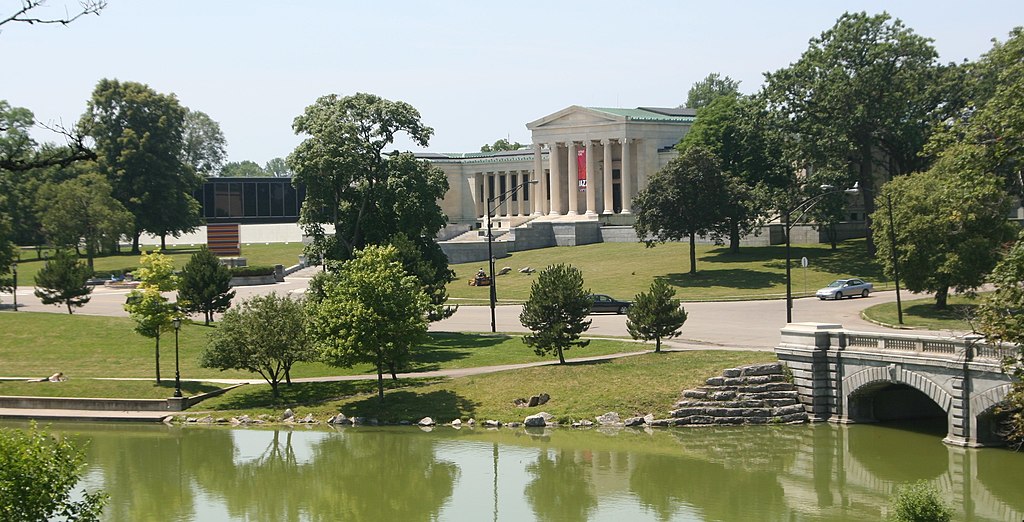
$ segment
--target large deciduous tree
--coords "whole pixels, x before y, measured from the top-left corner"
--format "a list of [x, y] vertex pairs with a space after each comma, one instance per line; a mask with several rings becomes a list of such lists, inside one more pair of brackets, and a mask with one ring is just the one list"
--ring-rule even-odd
[[182, 233], [194, 230], [200, 222], [199, 204], [190, 194], [202, 184], [202, 178], [182, 161], [184, 119], [186, 111], [174, 95], [161, 94], [140, 83], [103, 79], [97, 85], [78, 126], [95, 140], [99, 169], [111, 181], [115, 196], [135, 217], [135, 231], [133, 239], [133, 252], [138, 252], [139, 236], [145, 231], [161, 237], [162, 247], [167, 234], [177, 237]]
[[647, 187], [635, 196], [633, 206], [636, 210], [636, 220], [634, 225], [638, 238], [648, 246], [667, 241], [688, 239], [690, 244], [690, 274], [696, 273], [696, 235], [709, 236], [720, 232], [725, 221], [725, 210], [729, 204], [731, 191], [730, 180], [723, 174], [718, 158], [706, 148], [699, 146], [692, 146], [687, 148], [652, 177]]
[[[940, 102], [929, 87], [938, 76], [937, 55], [930, 39], [920, 36], [887, 14], [844, 13], [834, 26], [809, 42], [809, 47], [796, 62], [788, 67], [766, 75], [765, 91], [772, 106], [788, 124], [786, 128], [796, 165], [849, 173], [848, 187], [855, 181], [868, 190], [875, 190], [875, 174], [898, 175], [921, 168], [918, 156], [932, 122], [932, 112]], [[865, 207], [869, 214], [875, 210], [873, 192], [866, 192]], [[874, 251], [873, 238], [869, 236], [869, 250]]]
[[286, 177], [292, 177], [292, 173], [285, 159], [280, 157], [276, 157], [267, 161], [263, 170], [273, 177], [283, 178]]
[[480, 152], [490, 152], [511, 151], [515, 151], [525, 146], [518, 142], [510, 142], [508, 139], [502, 138], [497, 140], [492, 144], [486, 144], [480, 147]]
[[341, 366], [367, 363], [376, 367], [378, 378], [378, 398], [384, 401], [383, 374], [386, 369], [401, 367], [408, 359], [411, 350], [426, 339], [429, 301], [416, 278], [405, 271], [393, 246], [371, 246], [355, 252], [355, 257], [343, 263], [337, 271], [318, 275], [317, 291], [310, 297], [308, 307], [310, 326], [322, 357], [330, 364]]
[[771, 208], [768, 195], [787, 188], [792, 181], [792, 167], [784, 160], [782, 132], [766, 108], [763, 97], [743, 96], [734, 93], [725, 93], [717, 97], [699, 111], [699, 116], [689, 131], [677, 147], [682, 151], [694, 146], [704, 147], [717, 157], [723, 171], [731, 181], [728, 202], [724, 209], [724, 221], [720, 234], [728, 237], [730, 252], [738, 252], [741, 237], [754, 231], [760, 219]]
[[66, 437], [55, 437], [36, 427], [34, 421], [27, 429], [7, 428], [0, 427], [0, 520], [11, 521], [42, 521], [59, 519], [78, 522], [99, 522], [107, 497], [102, 491], [84, 491], [76, 494], [85, 464], [84, 452], [77, 447]]
[[307, 334], [304, 305], [302, 301], [273, 293], [268, 295], [252, 297], [226, 312], [219, 326], [211, 335], [200, 361], [201, 366], [208, 368], [247, 370], [259, 374], [270, 384], [274, 397], [279, 397], [279, 383], [284, 379], [291, 385], [290, 370], [295, 362], [315, 360], [316, 354], [314, 344]]
[[44, 232], [53, 245], [76, 248], [81, 244], [85, 246], [88, 268], [92, 271], [94, 258], [103, 244], [111, 244], [120, 240], [122, 235], [131, 235], [134, 231], [132, 214], [111, 195], [112, 189], [106, 178], [98, 173], [89, 173], [56, 185], [44, 185], [38, 193], [37, 202]]
[[589, 340], [580, 340], [581, 334], [590, 328], [591, 321], [587, 319], [593, 301], [589, 291], [584, 289], [582, 272], [578, 269], [568, 265], [559, 264], [550, 266], [541, 271], [532, 285], [529, 299], [524, 303], [520, 318], [521, 323], [533, 333], [523, 337], [524, 342], [540, 356], [553, 353], [557, 354], [560, 365], [565, 363], [564, 352], [575, 346], [582, 348], [589, 344]]
[[[968, 146], [958, 146], [948, 150], [929, 171], [896, 178], [882, 187], [881, 198], [891, 197], [895, 230], [895, 244], [901, 275], [909, 291], [935, 291], [936, 308], [945, 309], [950, 287], [960, 291], [973, 290], [985, 282], [985, 277], [998, 261], [1000, 246], [1012, 238], [1013, 229], [1006, 217], [1009, 211], [1009, 199], [996, 176], [977, 171], [971, 161], [971, 155], [963, 152]], [[884, 206], [873, 215], [872, 224], [879, 250], [878, 260], [890, 278], [893, 273], [891, 232], [889, 226], [888, 209]]]
[[271, 173], [268, 172], [255, 162], [250, 160], [244, 160], [240, 162], [229, 162], [223, 165], [219, 173], [220, 177], [237, 177], [242, 178], [265, 177], [270, 177]]
[[35, 276], [35, 296], [39, 298], [43, 304], [66, 305], [69, 314], [73, 314], [73, 308], [81, 307], [90, 301], [93, 288], [86, 283], [92, 274], [92, 269], [81, 263], [73, 252], [66, 250], [60, 250], [52, 258], [48, 260]]
[[191, 167], [195, 173], [205, 178], [215, 175], [219, 172], [226, 159], [226, 140], [218, 123], [203, 112], [186, 109], [183, 124], [182, 149], [181, 153], [183, 162]]
[[633, 303], [628, 312], [626, 324], [627, 330], [633, 338], [645, 341], [654, 340], [656, 344], [655, 352], [660, 352], [662, 338], [670, 339], [680, 335], [680, 329], [687, 319], [687, 314], [681, 305], [680, 300], [675, 298], [676, 291], [661, 279], [657, 279], [652, 284], [648, 292], [642, 292], [636, 295]]
[[689, 89], [686, 103], [679, 108], [686, 108], [701, 109], [708, 106], [718, 98], [723, 96], [736, 97], [740, 94], [738, 89], [740, 81], [734, 80], [727, 76], [723, 76], [719, 73], [710, 73], [707, 77], [696, 83]]
[[185, 313], [204, 313], [205, 326], [210, 324], [214, 313], [225, 311], [230, 305], [236, 292], [230, 289], [231, 272], [205, 245], [193, 255], [180, 274], [178, 286], [178, 300], [180, 308]]
[[177, 277], [174, 273], [173, 260], [157, 251], [152, 253], [143, 254], [140, 258], [140, 268], [134, 272], [135, 277], [140, 282], [139, 287], [128, 294], [124, 308], [135, 322], [135, 331], [141, 335], [155, 339], [155, 363], [156, 383], [161, 384], [160, 367], [160, 335], [170, 328], [174, 319], [180, 315], [174, 304], [161, 294], [177, 290]]

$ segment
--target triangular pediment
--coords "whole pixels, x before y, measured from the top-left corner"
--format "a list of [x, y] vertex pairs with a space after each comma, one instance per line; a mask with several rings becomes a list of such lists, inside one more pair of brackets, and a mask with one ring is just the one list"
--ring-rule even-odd
[[575, 105], [529, 123], [525, 126], [531, 131], [541, 129], [607, 124], [627, 121], [624, 117], [580, 106]]

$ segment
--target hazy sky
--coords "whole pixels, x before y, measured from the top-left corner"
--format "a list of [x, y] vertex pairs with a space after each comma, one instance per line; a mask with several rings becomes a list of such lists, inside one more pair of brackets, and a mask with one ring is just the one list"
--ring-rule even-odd
[[[676, 106], [684, 102], [690, 85], [715, 71], [742, 81], [741, 90], [748, 93], [760, 88], [764, 72], [777, 70], [797, 60], [811, 38], [829, 28], [844, 11], [890, 12], [919, 34], [932, 38], [942, 61], [972, 60], [991, 48], [991, 38], [1005, 39], [1012, 26], [1024, 24], [1024, 3], [1020, 0], [981, 2], [953, 1], [821, 1], [643, 2], [634, 0], [571, 2], [486, 2], [196, 1], [109, 0], [105, 11], [65, 27], [7, 24], [0, 33], [0, 99], [32, 110], [40, 121], [70, 124], [78, 120], [96, 83], [103, 77], [145, 83], [157, 91], [175, 93], [183, 105], [206, 113], [219, 122], [226, 137], [230, 161], [253, 160], [263, 165], [270, 158], [287, 156], [302, 139], [290, 130], [294, 117], [323, 94], [367, 92], [412, 104], [435, 133], [427, 150], [438, 152], [468, 152], [501, 138], [530, 143], [526, 123], [570, 106]], [[48, 0], [50, 13], [76, 8], [76, 2]], [[19, 2], [0, 0], [0, 17], [7, 17]], [[38, 133], [38, 139], [55, 140], [50, 134]], [[403, 139], [396, 147], [410, 148]]]

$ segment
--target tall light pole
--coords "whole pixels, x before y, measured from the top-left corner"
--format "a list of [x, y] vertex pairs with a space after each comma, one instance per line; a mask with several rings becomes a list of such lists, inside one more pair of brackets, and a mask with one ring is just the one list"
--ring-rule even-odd
[[175, 365], [176, 369], [175, 376], [175, 386], [174, 397], [178, 398], [182, 397], [180, 378], [179, 353], [179, 332], [181, 324], [181, 319], [177, 316], [172, 322], [175, 333]]
[[793, 212], [799, 212], [804, 213], [810, 209], [813, 205], [826, 196], [842, 192], [843, 191], [836, 190], [834, 186], [824, 184], [819, 187], [823, 192], [814, 196], [807, 198], [793, 206], [786, 209], [784, 214], [785, 220], [784, 224], [786, 245], [785, 244], [786, 264], [786, 304], [787, 324], [792, 323], [792, 313], [793, 303], [791, 283], [791, 230], [793, 226], [791, 218]]
[[18, 288], [17, 279], [17, 262], [12, 263], [13, 283], [13, 290], [12, 288], [14, 312], [18, 311], [17, 296], [17, 286]]
[[495, 259], [493, 254], [492, 215], [495, 206], [499, 206], [516, 191], [525, 186], [539, 183], [539, 180], [530, 180], [518, 184], [498, 195], [487, 199], [487, 234], [490, 284], [489, 295], [491, 326], [491, 332], [496, 333], [496, 284], [494, 272], [494, 267]]
[[[891, 196], [888, 192], [885, 195], [889, 226], [889, 230], [891, 249], [890, 247], [893, 267], [893, 274], [896, 293], [896, 298], [898, 318], [898, 324], [904, 325], [901, 298], [898, 257], [894, 219], [893, 206]], [[863, 191], [871, 192], [876, 195], [879, 195], [876, 191], [859, 187], [859, 182], [856, 182], [853, 188], [844, 191], [849, 194], [857, 194]]]

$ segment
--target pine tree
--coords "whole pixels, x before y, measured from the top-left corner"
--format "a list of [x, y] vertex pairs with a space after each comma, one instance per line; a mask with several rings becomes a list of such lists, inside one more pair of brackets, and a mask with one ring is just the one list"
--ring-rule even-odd
[[195, 253], [184, 267], [179, 280], [178, 300], [180, 308], [187, 313], [203, 313], [206, 325], [210, 324], [214, 312], [224, 312], [230, 305], [235, 293], [230, 287], [231, 274], [229, 269], [220, 263], [216, 255], [203, 246], [199, 252]]
[[673, 338], [680, 335], [679, 329], [686, 321], [687, 315], [679, 300], [674, 298], [675, 290], [662, 280], [658, 279], [652, 283], [649, 292], [637, 294], [633, 303], [628, 312], [626, 324], [628, 331], [633, 338], [646, 341], [653, 340], [657, 343], [655, 352], [660, 352], [662, 338]]
[[93, 288], [86, 284], [93, 272], [84, 264], [79, 262], [76, 255], [69, 251], [58, 251], [54, 257], [46, 262], [35, 277], [36, 289], [33, 293], [45, 304], [66, 304], [69, 314], [73, 314], [73, 307], [80, 307], [89, 302]]
[[588, 340], [579, 341], [581, 334], [589, 328], [591, 321], [585, 319], [589, 313], [593, 301], [589, 291], [584, 289], [582, 273], [572, 266], [559, 264], [551, 266], [541, 271], [532, 286], [529, 300], [524, 304], [520, 319], [522, 324], [534, 333], [523, 337], [524, 342], [540, 356], [551, 353], [557, 353], [561, 365], [565, 363], [563, 352], [573, 346], [584, 347], [589, 344]]

